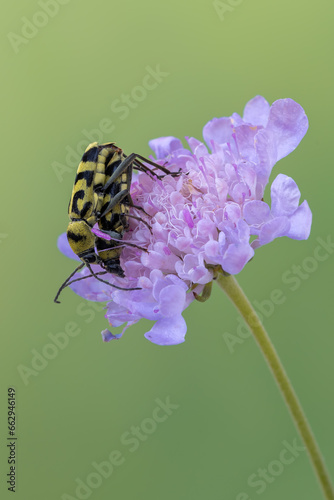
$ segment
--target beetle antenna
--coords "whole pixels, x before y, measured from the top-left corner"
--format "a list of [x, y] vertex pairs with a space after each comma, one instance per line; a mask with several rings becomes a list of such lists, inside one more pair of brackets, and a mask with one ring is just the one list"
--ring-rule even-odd
[[81, 263], [70, 275], [64, 282], [59, 289], [55, 298], [54, 297], [54, 302], [56, 303], [60, 303], [57, 299], [64, 288], [68, 286], [70, 280], [74, 275], [75, 273], [84, 267], [85, 263]]
[[[88, 278], [92, 278], [93, 276], [89, 274], [79, 278], [77, 278], [71, 281], [66, 285], [69, 286], [72, 284], [72, 283], [80, 281]], [[103, 272], [94, 273], [97, 275], [101, 275], [108, 274], [108, 272], [106, 271], [101, 271]]]

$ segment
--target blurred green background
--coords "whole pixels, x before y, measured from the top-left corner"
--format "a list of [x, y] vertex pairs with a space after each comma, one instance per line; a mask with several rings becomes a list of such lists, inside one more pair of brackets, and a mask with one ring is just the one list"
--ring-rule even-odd
[[[185, 313], [189, 331], [184, 344], [170, 348], [153, 345], [142, 336], [150, 324], [143, 321], [128, 331], [121, 341], [104, 344], [99, 332], [108, 326], [100, 307], [84, 301], [68, 289], [64, 292], [61, 305], [55, 305], [52, 300], [62, 280], [73, 270], [73, 263], [57, 252], [56, 239], [67, 227], [67, 206], [78, 161], [67, 154], [72, 147], [79, 157], [90, 140], [115, 141], [127, 152], [150, 153], [147, 143], [152, 138], [164, 135], [201, 137], [203, 125], [214, 116], [228, 116], [235, 111], [241, 113], [246, 102], [259, 93], [271, 101], [289, 96], [304, 106], [311, 126], [299, 149], [275, 166], [273, 178], [280, 172], [293, 176], [314, 212], [312, 235], [305, 243], [282, 238], [256, 252], [256, 256], [238, 278], [251, 300], [266, 301], [274, 289], [283, 290], [284, 303], [276, 305], [264, 321], [297, 391], [334, 477], [333, 320], [333, 249], [322, 250], [323, 260], [313, 257], [321, 239], [334, 238], [332, 209], [333, 169], [333, 68], [332, 61], [334, 4], [331, 0], [303, 1], [228, 0], [214, 3], [202, 0], [158, 2], [151, 1], [19, 0], [6, 5], [1, 21], [2, 51], [2, 179], [0, 240], [2, 293], [1, 300], [1, 498], [7, 498], [7, 391], [7, 387], [15, 386], [17, 401], [17, 499], [55, 500], [79, 498], [104, 499], [185, 499], [272, 500], [285, 499], [321, 500], [322, 496], [305, 452], [296, 450], [290, 465], [279, 465], [282, 450], [300, 439], [253, 338], [242, 338], [237, 313], [218, 287], [206, 304], [194, 303]], [[164, 73], [154, 88], [144, 93], [138, 90], [151, 67]], [[75, 330], [64, 349], [46, 346], [67, 327]], [[138, 97], [121, 112], [118, 100], [131, 93]], [[104, 478], [92, 464], [115, 460], [114, 472], [104, 464]], [[174, 406], [167, 415], [162, 408], [157, 414], [157, 399], [165, 403], [167, 397]], [[293, 266], [304, 266], [302, 277], [291, 284]], [[36, 352], [52, 359], [36, 362]], [[140, 426], [140, 438], [128, 438]], [[266, 479], [259, 479], [259, 469], [266, 469]], [[76, 491], [78, 478], [87, 485]], [[154, 424], [153, 415], [166, 420]], [[102, 137], [87, 137], [98, 130]]]

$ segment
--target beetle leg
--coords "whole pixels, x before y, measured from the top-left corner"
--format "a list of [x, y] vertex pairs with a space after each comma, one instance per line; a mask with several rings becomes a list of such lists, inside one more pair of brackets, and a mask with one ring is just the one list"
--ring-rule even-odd
[[113, 207], [120, 203], [128, 194], [128, 189], [126, 189], [116, 194], [110, 201], [107, 207], [101, 215], [100, 217], [104, 217], [107, 213], [111, 211]]
[[140, 217], [135, 216], [131, 214], [128, 214], [122, 213], [119, 215], [121, 215], [132, 218], [138, 220], [142, 222], [147, 226], [151, 233], [152, 235], [152, 230], [149, 224], [144, 220]]
[[122, 162], [116, 169], [110, 177], [105, 185], [104, 184], [103, 190], [104, 192], [108, 190], [110, 187], [121, 175], [124, 172], [131, 166], [134, 161], [136, 156], [135, 154], [132, 154], [127, 157]]
[[97, 280], [106, 284], [114, 288], [121, 290], [125, 290], [129, 291], [136, 290], [140, 290], [142, 289], [137, 287], [135, 288], [123, 288], [115, 285], [98, 277], [96, 273], [95, 274], [93, 270], [91, 267], [87, 262], [86, 264], [88, 268], [91, 273], [91, 276], [94, 276]]
[[147, 216], [151, 218], [152, 218], [142, 207], [135, 205], [134, 204], [131, 196], [129, 192], [128, 195], [127, 199], [129, 206], [141, 211]]

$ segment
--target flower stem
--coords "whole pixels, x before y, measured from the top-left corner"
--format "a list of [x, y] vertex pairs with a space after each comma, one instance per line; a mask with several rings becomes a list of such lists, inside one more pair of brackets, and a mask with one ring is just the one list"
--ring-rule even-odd
[[324, 495], [327, 500], [334, 500], [334, 490], [319, 448], [303, 410], [289, 379], [274, 347], [268, 335], [256, 313], [243, 291], [233, 276], [219, 273], [217, 277], [217, 282], [227, 295], [238, 310], [253, 334], [268, 364], [279, 387], [307, 449], [316, 474], [321, 485]]

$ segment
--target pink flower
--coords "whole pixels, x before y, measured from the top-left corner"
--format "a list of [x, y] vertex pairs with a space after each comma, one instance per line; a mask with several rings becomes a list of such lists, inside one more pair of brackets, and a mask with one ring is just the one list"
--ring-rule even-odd
[[[194, 299], [193, 289], [199, 294], [204, 285], [212, 281], [214, 270], [220, 266], [227, 273], [238, 274], [254, 255], [255, 249], [283, 235], [296, 239], [307, 239], [310, 233], [312, 214], [306, 201], [299, 205], [300, 193], [296, 183], [289, 177], [280, 173], [271, 185], [271, 207], [263, 201], [264, 190], [274, 164], [295, 149], [307, 131], [308, 120], [301, 106], [290, 99], [277, 100], [271, 107], [263, 97], [257, 96], [246, 105], [242, 119], [237, 113], [228, 118], [215, 118], [205, 125], [203, 135], [207, 145], [193, 138], [187, 138], [190, 150], [184, 148], [180, 140], [173, 137], [165, 137], [149, 141], [159, 163], [174, 173], [181, 168], [182, 174], [177, 177], [167, 176], [160, 180], [153, 179], [141, 171], [131, 186], [131, 195], [136, 205], [142, 206], [151, 218], [146, 218], [151, 230], [143, 223], [130, 219], [130, 227], [123, 239], [146, 249], [146, 252], [126, 245], [122, 251], [121, 264], [126, 278], [108, 275], [109, 282], [122, 287], [140, 287], [140, 290], [130, 291], [115, 290], [91, 277], [70, 285], [75, 292], [89, 300], [108, 301], [106, 317], [113, 327], [126, 323], [125, 329], [143, 317], [156, 322], [151, 330], [144, 334], [146, 338], [159, 345], [177, 344], [184, 341], [186, 326], [182, 313]], [[66, 241], [66, 234], [59, 238], [59, 248], [68, 256], [74, 257]], [[106, 341], [116, 337], [104, 330], [103, 337]], [[133, 214], [142, 218], [142, 212], [133, 209]], [[79, 276], [89, 275], [88, 269], [84, 269]]]

